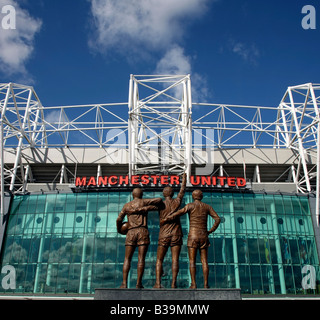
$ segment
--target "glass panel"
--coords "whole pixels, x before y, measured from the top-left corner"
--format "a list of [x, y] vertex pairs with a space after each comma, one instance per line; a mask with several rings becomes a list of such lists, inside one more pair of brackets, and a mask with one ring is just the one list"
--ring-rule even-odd
[[292, 204], [293, 214], [300, 215], [302, 210], [300, 204], [299, 198], [293, 197], [292, 198]]
[[17, 222], [18, 215], [17, 214], [13, 214], [11, 213], [9, 217], [9, 220], [7, 228], [7, 232], [8, 236], [10, 234], [14, 234], [15, 232], [15, 230]]
[[59, 293], [67, 293], [68, 291], [68, 287], [69, 269], [69, 264], [59, 264], [57, 270], [57, 281], [56, 292]]
[[238, 259], [239, 263], [249, 263], [249, 257], [248, 242], [246, 237], [242, 236], [238, 236], [237, 239], [237, 243]]
[[76, 206], [77, 196], [76, 194], [67, 194], [66, 200], [65, 211], [69, 213], [74, 213], [75, 211]]
[[85, 211], [79, 210], [79, 211], [77, 210], [75, 214], [75, 221], [74, 232], [77, 233], [83, 233], [85, 230]]
[[122, 208], [123, 204], [120, 209], [119, 200], [119, 193], [109, 193], [108, 195], [107, 212], [120, 212]]
[[5, 243], [3, 249], [2, 255], [2, 259], [1, 264], [4, 265], [9, 264], [10, 260], [11, 252], [14, 252], [14, 238], [13, 236], [9, 236], [5, 239]]
[[244, 208], [243, 195], [241, 194], [234, 194], [233, 197], [233, 204], [235, 212], [239, 213], [239, 214], [244, 212]]
[[215, 193], [213, 194], [212, 195], [212, 206], [219, 216], [223, 213], [223, 207], [221, 193]]
[[235, 215], [235, 219], [236, 233], [239, 234], [245, 234], [246, 232], [246, 216], [242, 214], [236, 213]]
[[83, 193], [79, 194], [77, 194], [76, 211], [78, 213], [84, 213], [87, 209], [87, 194]]
[[266, 210], [266, 209], [264, 201], [264, 195], [258, 194], [257, 194], [255, 198], [255, 203], [256, 213], [261, 214], [265, 214]]
[[225, 254], [225, 248], [224, 237], [215, 237], [213, 242], [214, 254], [214, 259], [215, 263], [222, 263], [226, 261]]
[[38, 264], [36, 270], [35, 281], [34, 285], [35, 291], [35, 293], [44, 293], [46, 284], [47, 272], [47, 264]]
[[251, 284], [250, 269], [249, 265], [241, 265], [239, 266], [240, 284], [241, 288], [241, 292], [247, 294], [251, 294], [252, 292]]
[[301, 213], [304, 215], [309, 215], [309, 216], [311, 215], [309, 206], [309, 202], [307, 197], [299, 197], [300, 202], [301, 206]]
[[284, 211], [287, 215], [289, 214], [293, 214], [293, 212], [291, 198], [290, 196], [283, 196]]
[[286, 288], [288, 294], [294, 294], [296, 293], [295, 289], [294, 276], [292, 271], [292, 267], [289, 265], [290, 266], [285, 266], [284, 271], [285, 280]]
[[51, 213], [55, 211], [55, 207], [56, 195], [54, 194], [48, 194], [46, 197], [46, 211], [47, 213]]
[[116, 225], [116, 220], [119, 214], [119, 212], [108, 212], [107, 229], [108, 234], [110, 232], [117, 232]]
[[56, 212], [53, 216], [53, 223], [52, 232], [57, 234], [58, 233], [62, 233], [63, 228], [64, 214], [65, 213]]
[[281, 214], [285, 214], [285, 211], [283, 203], [283, 197], [275, 196], [274, 197], [275, 210], [279, 215]]
[[27, 213], [28, 207], [29, 195], [27, 195], [20, 197], [22, 198], [22, 202], [21, 200], [18, 211], [21, 215], [22, 214]]
[[248, 213], [250, 214], [246, 214], [246, 223], [247, 233], [250, 234], [255, 234], [257, 231], [256, 218], [254, 213]]
[[244, 194], [243, 197], [244, 195], [244, 200], [245, 212], [248, 213], [253, 213], [255, 212], [255, 208], [254, 195], [252, 194]]
[[58, 272], [58, 264], [54, 264], [50, 263], [48, 266], [47, 271], [45, 285], [46, 283], [45, 292], [48, 293], [55, 293], [56, 291], [56, 284]]
[[58, 263], [59, 261], [59, 251], [61, 242], [61, 238], [59, 237], [56, 236], [52, 237], [50, 245], [49, 257], [48, 262], [51, 263]]
[[261, 266], [261, 273], [263, 285], [263, 293], [266, 294], [275, 294], [275, 283], [273, 274], [273, 270], [271, 266], [271, 265], [269, 266]]
[[40, 237], [39, 237], [36, 236], [31, 239], [30, 249], [29, 252], [28, 263], [36, 263], [38, 260], [40, 244]]
[[45, 212], [46, 200], [46, 195], [38, 195], [37, 198], [37, 205], [35, 213], [36, 211], [36, 213], [40, 213], [40, 214]]
[[71, 264], [69, 269], [68, 288], [68, 292], [73, 293], [78, 293], [79, 291], [79, 276], [81, 272], [81, 265], [79, 264]]
[[252, 284], [252, 293], [255, 294], [263, 294], [262, 278], [261, 273], [260, 266], [252, 265], [251, 264], [250, 268]]
[[33, 232], [34, 234], [38, 234], [43, 232], [44, 219], [44, 215], [43, 213], [41, 214], [35, 214], [34, 219], [34, 223]]
[[256, 238], [251, 237], [247, 239], [248, 243], [248, 249], [250, 257], [250, 263], [260, 263], [259, 254], [259, 252], [257, 240]]
[[[231, 215], [230, 212], [226, 212], [220, 217], [223, 218], [222, 224], [221, 222], [217, 230], [217, 232], [223, 232], [227, 234], [229, 234], [231, 233], [233, 229], [232, 224], [234, 225], [234, 218], [231, 219]], [[220, 229], [221, 227], [221, 231]]]
[[75, 214], [74, 212], [67, 212], [66, 211], [65, 216], [63, 231], [65, 233], [72, 233], [74, 228], [74, 224]]
[[15, 197], [13, 200], [12, 204], [11, 209], [10, 215], [17, 214], [19, 210], [19, 208], [23, 199], [22, 197]]

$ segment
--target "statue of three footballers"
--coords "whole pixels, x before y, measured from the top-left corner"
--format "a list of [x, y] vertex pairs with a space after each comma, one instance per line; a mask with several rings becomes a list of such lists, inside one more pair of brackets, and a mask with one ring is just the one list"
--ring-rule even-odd
[[[150, 241], [147, 225], [147, 219], [148, 211], [159, 210], [160, 226], [157, 254], [156, 271], [156, 282], [153, 288], [162, 288], [161, 283], [161, 279], [163, 272], [163, 261], [169, 247], [171, 248], [172, 262], [172, 280], [171, 287], [176, 288], [177, 277], [179, 270], [179, 257], [181, 249], [183, 235], [180, 220], [180, 216], [189, 213], [190, 228], [187, 242], [191, 280], [191, 284], [190, 289], [196, 289], [196, 258], [197, 252], [199, 249], [201, 258], [204, 280], [204, 288], [209, 288], [208, 281], [209, 271], [207, 258], [209, 243], [208, 235], [214, 232], [218, 227], [220, 223], [220, 219], [218, 215], [211, 206], [202, 202], [203, 195], [201, 190], [197, 190], [193, 191], [192, 195], [194, 202], [188, 204], [183, 208], [179, 210], [183, 198], [185, 193], [186, 183], [186, 173], [183, 177], [180, 191], [177, 197], [173, 198], [174, 190], [170, 187], [165, 187], [163, 190], [164, 201], [160, 198], [148, 199], [142, 199], [143, 193], [140, 188], [135, 188], [132, 193], [133, 200], [124, 205], [117, 219], [117, 229], [119, 233], [126, 234], [125, 251], [125, 257], [123, 267], [123, 280], [120, 288], [127, 288], [127, 280], [133, 254], [137, 246], [138, 248], [137, 283], [135, 288], [143, 288], [142, 283], [146, 255]], [[208, 232], [207, 227], [207, 220], [209, 214], [215, 221], [213, 226]], [[126, 215], [128, 221], [124, 228], [123, 220]]]

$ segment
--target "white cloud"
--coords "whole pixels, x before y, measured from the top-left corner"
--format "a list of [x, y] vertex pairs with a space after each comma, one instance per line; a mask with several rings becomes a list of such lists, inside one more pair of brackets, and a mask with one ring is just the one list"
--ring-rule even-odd
[[[30, 58], [34, 49], [34, 39], [36, 34], [40, 29], [42, 24], [41, 20], [32, 17], [27, 10], [21, 8], [16, 0], [0, 0], [0, 8], [6, 5], [10, 5], [14, 7], [16, 14], [16, 29], [3, 29], [0, 24], [0, 71], [8, 73], [9, 75], [16, 74], [27, 76], [26, 63]], [[7, 15], [2, 14], [2, 19]]]
[[240, 42], [234, 42], [233, 40], [232, 45], [232, 52], [240, 56], [244, 61], [254, 64], [256, 64], [258, 59], [260, 55], [260, 53], [258, 49], [255, 44], [248, 45], [244, 43]]
[[181, 40], [184, 34], [184, 28], [186, 24], [202, 15], [206, 11], [208, 0], [129, 0], [89, 0], [91, 3], [91, 10], [96, 31], [95, 37], [89, 41], [91, 47], [99, 51], [105, 52], [111, 49], [117, 48], [123, 52], [125, 50], [135, 50], [137, 49], [150, 51], [162, 49], [171, 44]]
[[131, 59], [144, 57], [151, 55], [156, 56], [163, 55], [156, 64], [154, 72], [158, 74], [192, 74], [191, 78], [194, 90], [193, 98], [203, 98], [207, 95], [206, 82], [201, 76], [192, 71], [192, 58], [186, 54], [182, 45], [184, 36], [188, 25], [193, 21], [200, 18], [208, 9], [209, 0], [135, 0], [129, 1], [125, 0], [89, 0], [91, 3], [91, 11], [95, 30], [95, 34], [89, 41], [90, 47], [101, 53], [106, 54], [112, 50], [116, 50], [126, 57]]
[[156, 72], [159, 74], [177, 74], [182, 75], [191, 73], [191, 61], [190, 57], [186, 56], [182, 47], [175, 45], [177, 46], [174, 46], [166, 52], [162, 59], [158, 62], [156, 68]]
[[[201, 101], [206, 100], [208, 96], [207, 82], [202, 76], [197, 73], [192, 73], [192, 64], [191, 66], [192, 58], [186, 55], [183, 48], [177, 45], [173, 45], [165, 54], [162, 59], [158, 62], [155, 70], [156, 74], [174, 74], [179, 75], [192, 74], [191, 80], [192, 86], [192, 97], [193, 101]], [[175, 93], [178, 98], [181, 94], [179, 90]]]

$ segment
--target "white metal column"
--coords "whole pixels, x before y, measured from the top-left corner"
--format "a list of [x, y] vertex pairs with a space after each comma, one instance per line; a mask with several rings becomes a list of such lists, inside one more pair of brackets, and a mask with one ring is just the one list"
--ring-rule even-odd
[[129, 117], [128, 125], [129, 147], [129, 175], [142, 174], [146, 172], [150, 172], [155, 174], [166, 171], [172, 173], [180, 174], [185, 171], [189, 177], [191, 173], [192, 155], [192, 122], [191, 118], [192, 110], [191, 82], [190, 75], [176, 76], [177, 75], [149, 76], [137, 76], [131, 75], [129, 86], [129, 97], [128, 101]]

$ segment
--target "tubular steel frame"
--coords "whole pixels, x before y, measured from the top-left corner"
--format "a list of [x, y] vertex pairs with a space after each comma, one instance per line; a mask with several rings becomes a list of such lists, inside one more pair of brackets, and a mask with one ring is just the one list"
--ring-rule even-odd
[[[0, 84], [0, 111], [1, 191], [1, 217], [3, 217], [4, 191], [9, 191], [13, 193], [23, 191], [31, 174], [29, 166], [23, 167], [22, 162], [23, 151], [29, 148], [74, 148], [78, 147], [123, 148], [128, 152], [129, 166], [128, 171], [130, 175], [146, 172], [190, 173], [194, 159], [193, 150], [235, 148], [283, 148], [295, 150], [298, 166], [291, 166], [291, 176], [297, 187], [297, 192], [304, 193], [315, 192], [317, 200], [316, 215], [319, 222], [320, 176], [320, 132], [319, 119], [320, 85], [309, 83], [297, 86], [288, 87], [278, 107], [246, 106], [221, 104], [199, 103], [192, 102], [190, 75], [137, 75], [131, 75], [129, 85], [129, 102], [104, 104], [49, 107], [43, 107], [37, 95], [32, 87], [12, 83]], [[15, 147], [15, 161], [12, 168], [8, 168], [4, 162], [4, 150]], [[312, 166], [308, 165], [310, 158], [316, 164]]]

